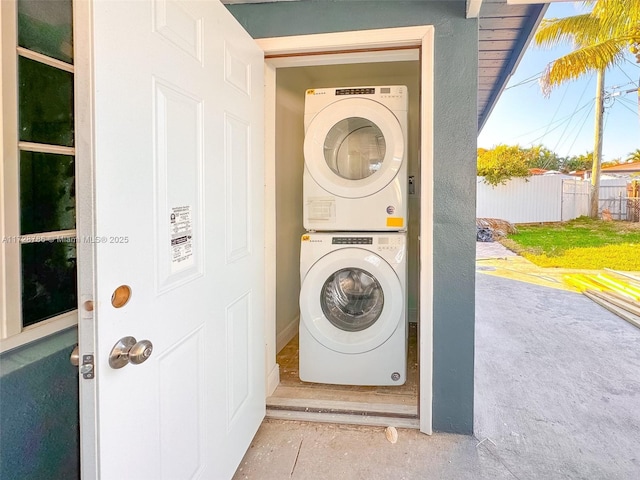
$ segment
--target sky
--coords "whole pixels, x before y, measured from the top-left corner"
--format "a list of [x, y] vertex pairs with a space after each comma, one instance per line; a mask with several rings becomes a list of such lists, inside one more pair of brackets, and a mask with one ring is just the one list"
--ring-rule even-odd
[[[541, 144], [561, 156], [579, 155], [594, 150], [594, 128], [596, 83], [595, 74], [588, 74], [578, 80], [566, 83], [553, 89], [549, 98], [544, 98], [537, 80], [547, 64], [571, 50], [570, 46], [558, 47], [550, 50], [530, 44], [514, 74], [499, 99], [478, 138], [478, 147], [490, 148], [498, 144], [519, 145], [526, 147]], [[640, 148], [640, 122], [637, 92], [622, 94], [626, 90], [637, 88], [640, 80], [640, 66], [629, 52], [623, 63], [608, 70], [605, 74], [605, 94], [613, 94], [605, 104], [605, 111], [603, 135], [603, 161], [612, 161], [619, 158], [625, 159], [630, 152]], [[581, 13], [581, 3], [555, 3], [550, 5], [545, 17], [564, 17]]]

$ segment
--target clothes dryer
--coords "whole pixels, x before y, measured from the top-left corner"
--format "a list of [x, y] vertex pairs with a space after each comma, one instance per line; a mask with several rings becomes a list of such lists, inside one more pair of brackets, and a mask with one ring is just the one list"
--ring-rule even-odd
[[299, 343], [299, 374], [302, 381], [333, 384], [360, 385], [403, 385], [406, 380], [407, 349], [406, 282], [406, 233], [398, 232], [365, 234], [359, 233], [322, 233], [303, 234], [301, 245], [301, 277]]
[[303, 224], [307, 231], [405, 231], [407, 227], [407, 124], [408, 94], [406, 86], [369, 86], [371, 87], [310, 89], [306, 91], [304, 123]]

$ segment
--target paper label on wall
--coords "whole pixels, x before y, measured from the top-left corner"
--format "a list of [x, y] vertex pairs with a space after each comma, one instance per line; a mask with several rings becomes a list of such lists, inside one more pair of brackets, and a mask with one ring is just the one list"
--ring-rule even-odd
[[171, 272], [174, 273], [191, 266], [194, 264], [192, 239], [193, 235], [192, 229], [191, 206], [172, 207], [170, 214], [170, 231], [171, 253]]

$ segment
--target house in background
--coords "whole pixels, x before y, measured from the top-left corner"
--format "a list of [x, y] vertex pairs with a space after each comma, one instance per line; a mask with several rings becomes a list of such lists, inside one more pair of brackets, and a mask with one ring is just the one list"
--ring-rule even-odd
[[[472, 434], [473, 419], [474, 296], [476, 137], [520, 59], [546, 9], [544, 4], [508, 4], [504, 1], [345, 1], [335, 2], [300, 1], [267, 3], [228, 2], [227, 9], [254, 39], [429, 25], [434, 28], [433, 61], [433, 144], [429, 146], [433, 155], [433, 217], [421, 219], [432, 223], [433, 256], [427, 260], [432, 270], [432, 284], [422, 285], [432, 299], [432, 430]], [[69, 356], [78, 339], [75, 327], [66, 326], [42, 335], [33, 334], [41, 327], [35, 325], [8, 336], [6, 325], [16, 320], [9, 317], [21, 301], [7, 266], [10, 244], [3, 242], [2, 247], [2, 352], [0, 371], [0, 478], [79, 478], [78, 403], [78, 370], [69, 364]], [[15, 75], [17, 58], [34, 58], [27, 47], [15, 51], [16, 18], [12, 16], [16, 1], [1, 2], [3, 88], [2, 92], [4, 169], [2, 179], [3, 235], [7, 234], [7, 211], [15, 209], [16, 187], [8, 188], [15, 177], [18, 161], [17, 128], [8, 129], [7, 125], [16, 123], [17, 87], [8, 88], [5, 73]], [[75, 97], [74, 106], [79, 110], [88, 99]]]
[[617, 177], [636, 178], [640, 178], [640, 162], [631, 162], [629, 163], [624, 163], [612, 166], [603, 167], [601, 171], [603, 175], [608, 175]]
[[[612, 178], [630, 178], [640, 176], [640, 162], [630, 162], [611, 166], [606, 166], [601, 168], [601, 174], [606, 175]], [[582, 170], [580, 171], [572, 172], [571, 175], [586, 179], [591, 178], [591, 170]]]

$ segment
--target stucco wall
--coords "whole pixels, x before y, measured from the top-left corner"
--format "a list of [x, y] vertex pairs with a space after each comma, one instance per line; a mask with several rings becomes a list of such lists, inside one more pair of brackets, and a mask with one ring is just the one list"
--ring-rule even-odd
[[314, 1], [227, 5], [230, 11], [254, 38], [421, 25], [435, 25], [435, 46], [434, 219], [434, 398], [433, 402], [434, 430], [471, 434], [473, 426], [474, 297], [475, 243], [475, 204], [477, 112], [477, 20], [464, 19], [466, 2], [396, 1], [391, 2], [350, 0], [334, 1]]
[[5, 480], [47, 480], [56, 479], [73, 480], [79, 478], [78, 381], [78, 370], [69, 363], [69, 356], [77, 341], [76, 329], [72, 329], [0, 355], [0, 479]]

